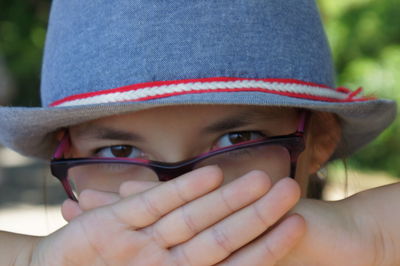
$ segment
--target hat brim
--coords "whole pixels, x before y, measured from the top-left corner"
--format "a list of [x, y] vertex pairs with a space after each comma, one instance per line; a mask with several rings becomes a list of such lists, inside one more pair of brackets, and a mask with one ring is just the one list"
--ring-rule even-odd
[[247, 105], [291, 107], [334, 113], [338, 116], [342, 129], [342, 140], [332, 158], [341, 158], [352, 153], [376, 137], [396, 118], [396, 103], [391, 100], [370, 100], [351, 102], [330, 102], [297, 98], [280, 95], [269, 94], [267, 98], [263, 92], [217, 92], [174, 96], [140, 102], [129, 102], [86, 105], [67, 107], [0, 107], [0, 143], [24, 155], [46, 160], [50, 159], [57, 145], [57, 141], [54, 134], [57, 130], [99, 118], [109, 116], [163, 106], [182, 105]]

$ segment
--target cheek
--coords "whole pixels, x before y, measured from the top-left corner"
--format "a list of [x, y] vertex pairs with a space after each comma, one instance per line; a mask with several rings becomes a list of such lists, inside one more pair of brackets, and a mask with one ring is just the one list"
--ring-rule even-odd
[[152, 181], [157, 182], [158, 180], [157, 175], [151, 170], [149, 168], [127, 164], [91, 164], [72, 168], [71, 168], [68, 174], [69, 181], [73, 188], [76, 195], [79, 195], [80, 192], [86, 189], [90, 189], [100, 191], [118, 193], [121, 184], [127, 181]]
[[207, 165], [217, 165], [222, 169], [224, 176], [224, 183], [228, 183], [254, 170], [259, 170], [265, 172], [270, 177], [273, 182], [290, 175], [290, 155], [286, 148], [279, 146], [268, 145], [270, 146], [267, 146], [238, 151], [230, 154], [224, 154], [220, 156], [217, 156], [205, 162], [198, 166], [199, 167]]

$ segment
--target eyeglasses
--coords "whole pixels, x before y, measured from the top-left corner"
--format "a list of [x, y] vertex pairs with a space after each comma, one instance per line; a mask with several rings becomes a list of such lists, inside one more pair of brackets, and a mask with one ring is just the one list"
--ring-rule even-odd
[[107, 158], [103, 157], [87, 158], [77, 158], [63, 159], [63, 155], [70, 149], [70, 140], [67, 130], [51, 161], [51, 172], [62, 184], [69, 198], [78, 201], [80, 190], [91, 189], [103, 191], [118, 191], [120, 185], [124, 182], [130, 180], [163, 181], [167, 181], [198, 168], [209, 165], [217, 165], [221, 168], [225, 178], [232, 179], [240, 176], [252, 170], [262, 170], [276, 178], [282, 178], [288, 176], [295, 177], [297, 159], [299, 155], [305, 148], [304, 139], [304, 128], [306, 116], [306, 112], [302, 112], [297, 130], [292, 134], [247, 141], [211, 151], [200, 155], [193, 158], [175, 163], [170, 163], [133, 158]]

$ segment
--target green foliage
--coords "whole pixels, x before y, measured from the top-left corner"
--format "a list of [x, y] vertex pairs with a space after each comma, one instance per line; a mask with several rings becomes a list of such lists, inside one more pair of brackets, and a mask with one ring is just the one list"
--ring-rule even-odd
[[400, 125], [399, 121], [397, 121], [378, 137], [377, 140], [371, 143], [366, 147], [362, 150], [354, 155], [349, 162], [351, 166], [363, 170], [374, 170], [385, 171], [392, 175], [396, 177], [400, 177], [400, 158], [399, 154], [400, 146], [400, 141], [399, 137], [400, 131]]
[[[354, 89], [358, 87], [363, 87], [366, 93], [395, 100], [400, 103], [400, 5], [398, 0], [382, 0], [378, 1], [370, 0], [318, 0], [320, 5], [328, 36], [332, 49], [338, 75], [338, 85]], [[396, 119], [394, 123], [372, 143], [353, 156], [349, 161], [349, 165], [364, 170], [384, 170], [395, 176], [400, 177], [400, 120]]]
[[39, 98], [40, 68], [42, 56], [50, 2], [49, 0], [22, 1], [2, 0], [0, 4], [0, 54], [4, 59], [9, 70], [12, 74], [17, 89], [12, 104], [24, 106], [38, 106], [40, 103]]

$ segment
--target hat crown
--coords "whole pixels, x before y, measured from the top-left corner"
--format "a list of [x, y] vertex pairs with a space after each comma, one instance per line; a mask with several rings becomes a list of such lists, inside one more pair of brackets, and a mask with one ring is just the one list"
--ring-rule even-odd
[[267, 78], [287, 78], [322, 84], [332, 87], [334, 81], [330, 51], [316, 5], [314, 0], [223, 0], [217, 1], [195, 0], [133, 0], [109, 1], [53, 0], [46, 43], [42, 74], [41, 92], [43, 105], [47, 106], [55, 101], [72, 95], [97, 91], [145, 82], [169, 80], [217, 77]]

